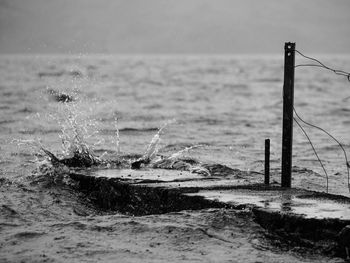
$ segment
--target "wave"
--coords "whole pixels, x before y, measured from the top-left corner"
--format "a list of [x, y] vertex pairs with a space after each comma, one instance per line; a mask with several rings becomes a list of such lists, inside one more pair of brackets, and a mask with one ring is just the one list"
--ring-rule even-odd
[[191, 121], [194, 123], [203, 123], [209, 125], [219, 125], [224, 123], [224, 120], [221, 120], [217, 118], [202, 117], [198, 117], [200, 118], [194, 119]]
[[[159, 128], [155, 127], [142, 128], [124, 127], [126, 128], [121, 128], [120, 127], [119, 132], [128, 133], [136, 133], [151, 132], [155, 132], [159, 130]], [[116, 131], [115, 129], [100, 129], [99, 132], [99, 134], [104, 135], [115, 135]]]
[[142, 128], [136, 128], [127, 127], [119, 129], [119, 131], [124, 132], [152, 132], [157, 131], [160, 129], [156, 127]]
[[188, 147], [190, 147], [194, 145], [191, 143], [176, 143], [174, 144], [168, 144], [162, 147], [161, 150], [164, 151], [178, 151]]
[[259, 79], [255, 79], [255, 81], [260, 82], [264, 82], [271, 83], [269, 82], [274, 83], [281, 83], [284, 81], [280, 78], [257, 78]]
[[2, 213], [7, 215], [10, 216], [17, 216], [18, 214], [18, 212], [14, 209], [7, 205], [3, 205], [5, 204], [1, 205], [0, 209]]
[[64, 75], [73, 77], [78, 78], [79, 76], [79, 78], [83, 77], [83, 73], [81, 71], [77, 70], [62, 70], [58, 71], [44, 71], [40, 72], [37, 74], [39, 78], [50, 77], [51, 77], [55, 78], [64, 76]]
[[56, 223], [51, 225], [50, 227], [61, 229], [65, 229], [67, 227], [72, 227], [76, 229], [82, 230], [86, 230], [87, 229], [87, 225], [86, 224], [79, 221], [70, 221], [72, 222], [60, 223]]
[[42, 232], [30, 231], [22, 231], [24, 232], [19, 232], [15, 234], [14, 233], [14, 237], [19, 238], [33, 238], [41, 236], [47, 234], [46, 232]]
[[35, 129], [29, 130], [19, 130], [18, 133], [23, 134], [29, 135], [40, 134], [50, 134], [54, 133], [57, 134], [62, 130], [57, 129], [41, 130], [43, 129], [36, 128]]
[[1, 122], [0, 120], [0, 125], [14, 123], [17, 121], [15, 120], [2, 120]]

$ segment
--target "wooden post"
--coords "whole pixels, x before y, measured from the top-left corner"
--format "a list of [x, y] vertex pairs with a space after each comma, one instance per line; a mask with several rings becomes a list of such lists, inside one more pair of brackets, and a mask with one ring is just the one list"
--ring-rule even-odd
[[282, 168], [281, 183], [282, 187], [291, 187], [292, 163], [292, 153], [293, 131], [293, 114], [294, 92], [294, 81], [295, 59], [295, 43], [285, 43], [284, 70], [283, 102], [283, 124], [282, 147]]
[[265, 185], [269, 185], [270, 181], [270, 139], [266, 139], [265, 142], [265, 179], [264, 181]]

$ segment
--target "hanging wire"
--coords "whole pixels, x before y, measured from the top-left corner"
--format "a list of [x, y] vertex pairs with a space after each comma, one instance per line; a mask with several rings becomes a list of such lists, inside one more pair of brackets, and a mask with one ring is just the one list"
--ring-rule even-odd
[[[300, 67], [316, 67], [323, 68], [327, 70], [331, 71], [336, 74], [339, 75], [347, 77], [347, 78], [350, 83], [350, 73], [343, 70], [339, 70], [331, 68], [327, 66], [323, 63], [317, 59], [304, 55], [303, 53], [297, 50], [295, 50], [296, 53], [309, 60], [316, 62], [316, 64], [300, 64], [295, 66], [295, 68]], [[300, 121], [309, 126], [320, 130], [326, 134], [334, 140], [339, 146], [342, 150], [343, 151], [346, 163], [347, 171], [347, 175], [348, 187], [350, 193], [350, 171], [349, 173], [350, 164], [349, 164], [346, 152], [342, 144], [333, 136], [328, 132], [321, 128], [315, 125], [309, 123], [305, 121], [299, 116], [294, 107], [293, 108], [293, 109], [296, 115], [299, 119]], [[325, 173], [327, 178], [327, 193], [328, 191], [328, 176], [321, 161], [320, 160], [314, 148], [310, 139], [299, 123], [298, 123], [296, 119], [294, 117], [294, 119], [303, 131], [305, 135], [308, 139]]]
[[[296, 115], [300, 121], [309, 126], [317, 129], [323, 132], [333, 139], [339, 146], [342, 149], [346, 163], [347, 173], [347, 178], [349, 193], [350, 191], [350, 177], [349, 164], [346, 152], [342, 144], [332, 135], [328, 132], [322, 128], [305, 121], [305, 120], [302, 119], [297, 112], [293, 106], [293, 110]], [[308, 139], [322, 167], [326, 175], [327, 179], [327, 193], [328, 191], [328, 176], [324, 167], [317, 154], [310, 140], [305, 131], [296, 120], [295, 117], [294, 119], [301, 128]]]
[[[305, 130], [297, 120], [294, 116], [293, 118], [294, 120], [302, 131], [310, 144], [314, 152], [314, 153], [318, 160], [325, 174], [326, 178], [326, 191], [328, 194], [328, 188], [329, 190], [328, 183], [328, 175], [326, 170], [320, 158], [319, 157], [317, 152], [310, 138]], [[295, 110], [294, 111], [295, 113]]]
[[345, 71], [341, 70], [334, 69], [327, 66], [323, 63], [320, 61], [316, 59], [305, 55], [299, 51], [297, 50], [294, 51], [299, 54], [303, 57], [307, 59], [311, 60], [319, 64], [303, 64], [295, 65], [295, 68], [300, 67], [318, 67], [326, 69], [333, 72], [338, 75], [341, 75], [347, 77], [347, 78], [350, 83], [350, 73]]

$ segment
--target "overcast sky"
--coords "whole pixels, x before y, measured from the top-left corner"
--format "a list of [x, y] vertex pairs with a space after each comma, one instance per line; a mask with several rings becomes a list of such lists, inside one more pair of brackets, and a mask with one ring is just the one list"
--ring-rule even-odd
[[298, 48], [309, 53], [350, 53], [350, 0], [155, 0], [0, 0], [0, 53], [108, 53], [131, 54], [234, 54], [281, 53], [285, 41], [295, 41]]

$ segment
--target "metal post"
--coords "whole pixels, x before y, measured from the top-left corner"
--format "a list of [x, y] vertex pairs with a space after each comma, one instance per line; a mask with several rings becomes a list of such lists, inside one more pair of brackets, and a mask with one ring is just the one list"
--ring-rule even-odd
[[293, 114], [294, 92], [294, 81], [295, 59], [295, 43], [285, 43], [284, 72], [283, 100], [283, 124], [282, 147], [282, 174], [281, 183], [282, 187], [291, 187], [292, 163], [292, 152], [293, 130]]
[[265, 185], [269, 185], [270, 181], [270, 139], [266, 139], [265, 142], [265, 179], [264, 181]]

